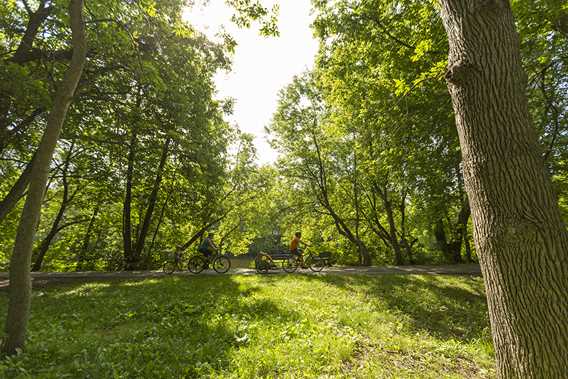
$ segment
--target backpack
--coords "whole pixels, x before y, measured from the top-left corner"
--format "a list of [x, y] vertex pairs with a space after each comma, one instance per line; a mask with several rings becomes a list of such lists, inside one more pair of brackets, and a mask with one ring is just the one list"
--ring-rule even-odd
[[208, 252], [208, 246], [207, 239], [204, 239], [198, 247], [198, 252], [204, 253]]

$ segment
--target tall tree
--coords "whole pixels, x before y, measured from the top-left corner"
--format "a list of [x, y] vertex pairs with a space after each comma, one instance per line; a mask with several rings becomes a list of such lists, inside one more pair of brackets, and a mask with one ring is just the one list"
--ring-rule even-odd
[[568, 297], [568, 231], [561, 220], [556, 198], [544, 166], [542, 152], [529, 116], [526, 93], [526, 76], [521, 65], [519, 42], [509, 0], [440, 0], [444, 25], [448, 35], [450, 50], [446, 77], [455, 112], [463, 159], [465, 187], [470, 201], [474, 226], [474, 238], [485, 280], [499, 376], [503, 378], [568, 378]]
[[[293, 82], [281, 92], [278, 107], [269, 130], [274, 136], [273, 144], [284, 154], [281, 164], [287, 167], [284, 171], [287, 176], [292, 177], [304, 185], [303, 190], [309, 193], [315, 205], [314, 210], [331, 220], [337, 232], [348, 240], [357, 250], [360, 262], [365, 265], [371, 265], [371, 256], [367, 245], [358, 232], [358, 226], [360, 214], [346, 204], [358, 205], [358, 201], [354, 201], [358, 195], [358, 186], [353, 186], [354, 155], [348, 150], [352, 146], [345, 137], [330, 120], [330, 110], [322, 98], [319, 88], [315, 85], [312, 72], [296, 78]], [[340, 143], [343, 148], [339, 149]]]
[[31, 285], [30, 268], [34, 236], [41, 214], [41, 206], [52, 156], [64, 123], [67, 112], [73, 98], [74, 93], [81, 77], [86, 59], [87, 47], [83, 14], [83, 0], [71, 0], [69, 8], [73, 53], [70, 65], [56, 93], [48, 119], [46, 129], [39, 146], [35, 162], [32, 168], [29, 188], [17, 233], [15, 244], [10, 263], [10, 279], [9, 302], [5, 331], [6, 335], [2, 348], [3, 352], [7, 354], [15, 354], [17, 350], [24, 346], [25, 337], [31, 302]]

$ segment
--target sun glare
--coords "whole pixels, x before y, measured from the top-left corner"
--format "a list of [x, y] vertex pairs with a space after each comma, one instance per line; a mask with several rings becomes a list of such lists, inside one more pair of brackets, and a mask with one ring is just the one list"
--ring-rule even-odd
[[[280, 33], [280, 37], [264, 37], [259, 34], [256, 25], [249, 29], [240, 29], [230, 22], [233, 10], [221, 0], [212, 0], [208, 2], [199, 2], [185, 11], [185, 18], [193, 27], [215, 41], [218, 37], [218, 33], [225, 31], [232, 35], [238, 45], [232, 60], [233, 66], [231, 72], [219, 72], [215, 78], [220, 98], [230, 97], [235, 99], [234, 113], [230, 118], [230, 122], [239, 126], [242, 131], [253, 134], [258, 152], [259, 163], [269, 163], [277, 160], [277, 153], [269, 146], [264, 129], [270, 122], [272, 115], [276, 108], [279, 90], [291, 82], [293, 76], [301, 73], [311, 67], [318, 45], [311, 32], [310, 25], [312, 21], [310, 0], [279, 1], [280, 10], [278, 22]], [[270, 7], [274, 6], [275, 1], [263, 1], [264, 6]]]

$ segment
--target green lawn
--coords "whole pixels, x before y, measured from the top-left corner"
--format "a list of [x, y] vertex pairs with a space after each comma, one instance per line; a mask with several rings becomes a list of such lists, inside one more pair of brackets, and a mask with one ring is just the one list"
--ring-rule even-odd
[[[27, 351], [14, 358], [0, 362], [0, 377], [35, 378], [154, 378], [227, 377], [242, 378], [264, 377], [427, 378], [494, 377], [493, 353], [483, 287], [481, 278], [438, 276], [332, 276], [320, 277], [295, 275], [261, 276], [220, 276], [168, 277], [138, 281], [104, 282], [57, 286], [35, 291]], [[6, 292], [0, 294], [1, 315], [6, 311]]]

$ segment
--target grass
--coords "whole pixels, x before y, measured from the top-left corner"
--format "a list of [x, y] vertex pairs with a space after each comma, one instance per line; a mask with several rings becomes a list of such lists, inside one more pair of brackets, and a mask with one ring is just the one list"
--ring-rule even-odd
[[[138, 281], [103, 282], [56, 286], [35, 291], [27, 350], [18, 356], [0, 361], [0, 377], [13, 378], [178, 378], [211, 377], [248, 378], [258, 377], [433, 378], [482, 378], [494, 376], [493, 353], [481, 278], [438, 276], [324, 276], [226, 276], [168, 277]], [[0, 310], [5, 314], [7, 299], [4, 291], [0, 296]]]

